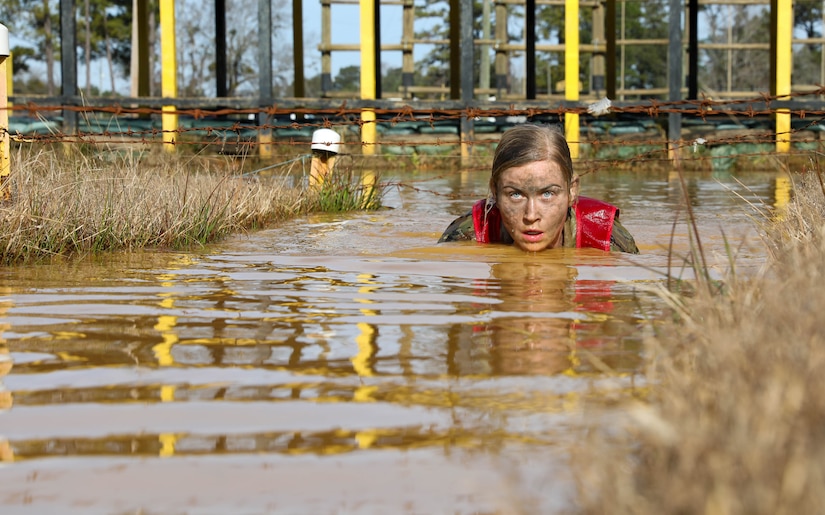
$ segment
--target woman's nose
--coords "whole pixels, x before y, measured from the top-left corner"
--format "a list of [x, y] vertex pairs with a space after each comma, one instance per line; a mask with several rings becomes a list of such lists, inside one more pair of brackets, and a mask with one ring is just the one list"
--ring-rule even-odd
[[539, 217], [539, 212], [535, 204], [535, 199], [530, 198], [526, 201], [524, 216], [525, 222], [530, 223], [536, 221]]

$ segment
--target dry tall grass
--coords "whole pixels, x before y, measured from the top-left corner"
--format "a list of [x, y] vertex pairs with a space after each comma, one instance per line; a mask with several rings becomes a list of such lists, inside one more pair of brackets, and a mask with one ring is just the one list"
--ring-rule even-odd
[[36, 151], [16, 153], [13, 162], [13, 172], [9, 182], [13, 196], [12, 202], [0, 203], [0, 263], [9, 264], [51, 255], [70, 255], [109, 250], [154, 247], [182, 248], [209, 242], [233, 232], [258, 228], [317, 207], [317, 198], [297, 189], [287, 187], [276, 179], [246, 179], [222, 162], [193, 156], [136, 157], [130, 154], [105, 160], [80, 153], [40, 148]]
[[757, 277], [734, 279], [721, 294], [698, 288], [693, 299], [670, 297], [677, 320], [658, 327], [647, 346], [649, 393], [643, 401], [628, 401], [627, 416], [606, 426], [588, 428], [574, 456], [574, 472], [580, 488], [576, 513], [621, 514], [812, 514], [825, 512], [825, 330], [822, 325], [825, 306], [825, 194], [818, 171], [796, 176], [796, 195], [786, 213], [765, 232], [771, 257], [768, 267]]

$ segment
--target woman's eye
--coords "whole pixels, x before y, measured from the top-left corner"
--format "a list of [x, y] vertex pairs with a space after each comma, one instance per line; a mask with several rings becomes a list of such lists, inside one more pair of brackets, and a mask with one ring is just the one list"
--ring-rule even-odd
[[550, 198], [556, 195], [557, 194], [553, 191], [546, 191], [542, 193], [542, 197], [545, 198]]
[[519, 192], [511, 192], [508, 196], [512, 199], [518, 199], [522, 198], [522, 194]]

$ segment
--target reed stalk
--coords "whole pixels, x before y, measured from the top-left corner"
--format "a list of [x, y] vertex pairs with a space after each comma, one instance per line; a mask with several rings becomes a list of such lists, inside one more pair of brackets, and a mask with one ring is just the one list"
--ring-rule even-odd
[[339, 212], [359, 210], [375, 210], [381, 207], [382, 190], [377, 180], [364, 183], [356, 176], [352, 172], [338, 169], [335, 173], [330, 175], [320, 188], [317, 196], [318, 210], [325, 212]]
[[814, 162], [811, 171], [794, 176], [795, 194], [789, 207], [765, 228], [765, 239], [770, 258], [764, 270], [752, 277], [730, 276], [723, 289], [698, 287], [690, 298], [663, 290], [677, 316], [658, 324], [646, 341], [647, 366], [644, 374], [649, 393], [625, 401], [620, 416], [588, 426], [572, 456], [572, 466], [579, 488], [576, 513], [646, 514], [677, 513], [736, 514], [778, 514], [821, 513], [825, 489], [825, 351], [825, 332], [822, 328], [822, 314], [825, 309], [825, 268], [825, 191], [819, 166]]
[[[76, 151], [65, 153], [61, 148], [17, 151], [10, 181], [13, 201], [0, 204], [0, 263], [8, 265], [51, 256], [68, 256], [116, 250], [126, 250], [151, 247], [183, 249], [216, 241], [230, 234], [263, 228], [310, 211], [373, 208], [380, 203], [381, 186], [376, 186], [368, 205], [321, 203], [317, 194], [299, 186], [293, 187], [282, 176], [247, 178], [236, 171], [231, 162], [193, 156], [174, 156], [140, 155], [131, 153], [90, 155]], [[337, 184], [339, 195], [363, 196], [353, 184]]]

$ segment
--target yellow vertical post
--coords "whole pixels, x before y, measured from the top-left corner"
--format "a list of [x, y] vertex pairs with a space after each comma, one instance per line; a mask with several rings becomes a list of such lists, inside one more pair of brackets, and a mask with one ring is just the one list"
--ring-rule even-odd
[[[360, 16], [361, 94], [361, 100], [374, 100], [376, 96], [375, 53], [375, 47], [376, 43], [374, 34], [375, 26], [375, 0], [360, 0]], [[376, 136], [377, 132], [375, 122], [376, 118], [374, 109], [363, 109], [361, 115], [362, 126], [361, 133], [362, 153], [370, 155], [375, 153]]]
[[[579, 5], [578, 0], [565, 0], [565, 101], [579, 101]], [[575, 159], [579, 157], [580, 127], [578, 113], [565, 112], [565, 134], [571, 153], [571, 157]]]
[[[13, 82], [13, 52], [10, 51], [8, 56], [5, 61], [6, 71], [6, 88], [7, 86], [6, 92], [8, 98], [14, 95]], [[7, 104], [10, 110], [13, 105], [14, 104], [9, 100]]]
[[[376, 18], [375, 5], [375, 0], [360, 0], [361, 76], [361, 100], [374, 100], [377, 95], [377, 83], [375, 58], [376, 54], [375, 23]], [[377, 133], [375, 109], [363, 109], [361, 113], [361, 132], [362, 154], [367, 155], [374, 155], [376, 151]], [[376, 180], [374, 170], [368, 169], [363, 172], [362, 183], [364, 188], [374, 188]]]
[[258, 132], [259, 157], [264, 158], [268, 158], [272, 157], [273, 153], [273, 145], [272, 130], [269, 128], [263, 128]]
[[7, 27], [0, 24], [0, 201], [11, 200], [11, 190], [8, 181], [10, 174], [10, 159], [9, 155], [10, 149], [8, 102], [9, 88], [8, 84], [12, 81], [8, 70], [10, 61], [9, 36]]
[[[162, 57], [162, 97], [167, 98], [177, 98], [176, 67], [175, 12], [175, 0], [160, 0], [161, 49]], [[162, 125], [164, 148], [168, 151], [174, 151], [175, 136], [178, 128], [178, 116], [174, 105], [163, 105], [162, 110]]]
[[[779, 0], [774, 3], [776, 10], [774, 14], [776, 18], [776, 60], [775, 64], [776, 74], [776, 94], [779, 100], [788, 100], [791, 92], [792, 48], [793, 16], [792, 0]], [[776, 114], [776, 152], [789, 152], [791, 144], [791, 119], [790, 110], [785, 108], [779, 108]]]

